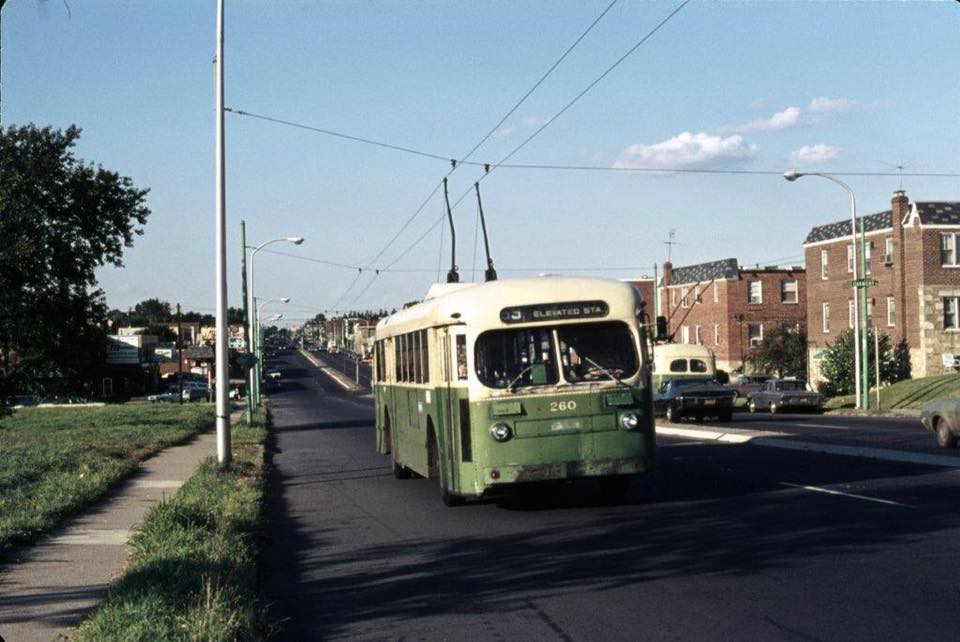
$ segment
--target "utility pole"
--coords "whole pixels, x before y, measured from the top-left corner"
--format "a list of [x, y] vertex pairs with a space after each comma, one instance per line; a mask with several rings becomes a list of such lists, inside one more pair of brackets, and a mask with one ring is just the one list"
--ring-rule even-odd
[[182, 353], [183, 349], [182, 334], [182, 319], [181, 304], [177, 302], [177, 320], [178, 326], [177, 339], [178, 361], [178, 403], [182, 405], [183, 401], [183, 357]]
[[215, 100], [215, 155], [216, 195], [215, 234], [216, 348], [215, 352], [216, 378], [219, 389], [216, 399], [217, 454], [219, 463], [223, 466], [229, 464], [231, 460], [229, 390], [227, 307], [226, 246], [225, 166], [224, 119], [224, 0], [217, 0]]
[[6, 0], [0, 0], [0, 124], [2, 124], [2, 10]]
[[245, 418], [248, 424], [252, 423], [253, 407], [253, 363], [248, 360], [253, 355], [250, 317], [251, 312], [249, 307], [246, 260], [246, 245], [245, 220], [241, 220], [241, 261], [243, 309], [244, 316], [243, 320], [246, 338], [245, 352], [247, 356], [246, 381], [245, 408]]

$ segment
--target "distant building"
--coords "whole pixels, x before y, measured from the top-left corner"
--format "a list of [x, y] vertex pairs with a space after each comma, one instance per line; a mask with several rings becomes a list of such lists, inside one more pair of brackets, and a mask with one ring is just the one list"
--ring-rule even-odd
[[[892, 196], [891, 209], [863, 216], [866, 240], [867, 272], [865, 276], [876, 280], [878, 285], [867, 289], [868, 323], [889, 336], [894, 344], [905, 336], [911, 351], [912, 376], [919, 377], [952, 371], [954, 355], [960, 356], [960, 202], [909, 202], [904, 190], [896, 190]], [[824, 350], [843, 330], [853, 327], [853, 295], [851, 285], [854, 258], [850, 218], [812, 228], [804, 243], [807, 272], [807, 296], [809, 374], [819, 379]]]
[[[666, 317], [668, 332], [675, 342], [704, 345], [714, 352], [718, 368], [729, 371], [749, 370], [745, 362], [751, 348], [759, 344], [767, 332], [783, 324], [798, 328], [806, 326], [806, 301], [805, 272], [802, 267], [741, 267], [735, 257], [676, 268], [669, 262], [664, 263], [662, 276], [657, 292], [657, 314]], [[642, 295], [645, 287], [653, 288], [642, 281], [636, 284]], [[652, 304], [647, 304], [647, 311], [653, 317]]]

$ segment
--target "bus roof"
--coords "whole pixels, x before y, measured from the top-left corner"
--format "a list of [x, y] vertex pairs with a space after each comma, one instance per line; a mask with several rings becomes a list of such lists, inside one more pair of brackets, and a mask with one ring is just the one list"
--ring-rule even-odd
[[[639, 292], [629, 284], [610, 279], [546, 275], [537, 277], [500, 280], [474, 284], [438, 284], [431, 287], [424, 301], [383, 319], [377, 324], [377, 339], [388, 337], [428, 327], [456, 324], [476, 325], [482, 327], [506, 327], [500, 318], [501, 309], [508, 307], [565, 302], [604, 301], [609, 307], [609, 313], [593, 320], [634, 318], [641, 303]], [[553, 323], [584, 322], [583, 318], [555, 319]], [[531, 324], [530, 323], [509, 323], [511, 327]]]

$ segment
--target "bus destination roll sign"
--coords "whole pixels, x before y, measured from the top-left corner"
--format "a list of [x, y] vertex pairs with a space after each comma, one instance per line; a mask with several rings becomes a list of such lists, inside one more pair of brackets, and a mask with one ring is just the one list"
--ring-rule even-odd
[[609, 315], [609, 307], [605, 301], [595, 300], [538, 304], [503, 308], [500, 313], [500, 318], [503, 323], [523, 323], [558, 320], [603, 317]]

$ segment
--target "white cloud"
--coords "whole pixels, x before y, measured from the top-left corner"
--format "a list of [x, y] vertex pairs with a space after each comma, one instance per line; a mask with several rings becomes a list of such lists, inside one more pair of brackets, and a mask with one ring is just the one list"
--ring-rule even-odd
[[528, 116], [523, 119], [523, 125], [528, 128], [531, 129], [539, 128], [547, 122], [547, 119], [535, 116]]
[[616, 168], [684, 168], [716, 164], [730, 160], [741, 160], [753, 157], [758, 151], [757, 145], [746, 143], [740, 135], [733, 135], [726, 138], [705, 133], [683, 132], [667, 140], [649, 145], [633, 144], [625, 148], [612, 165]]
[[508, 138], [512, 136], [516, 128], [510, 127], [504, 127], [497, 130], [492, 134], [493, 138], [498, 139], [503, 139]]
[[818, 163], [827, 161], [838, 157], [843, 150], [839, 147], [821, 143], [810, 146], [805, 145], [791, 153], [791, 162], [795, 165]]
[[794, 106], [790, 106], [784, 110], [774, 114], [769, 118], [756, 120], [733, 129], [737, 131], [777, 131], [797, 126], [799, 123], [800, 109]]
[[809, 111], [817, 113], [829, 113], [845, 111], [854, 105], [854, 101], [846, 98], [831, 98], [823, 96], [813, 98], [808, 106]]

